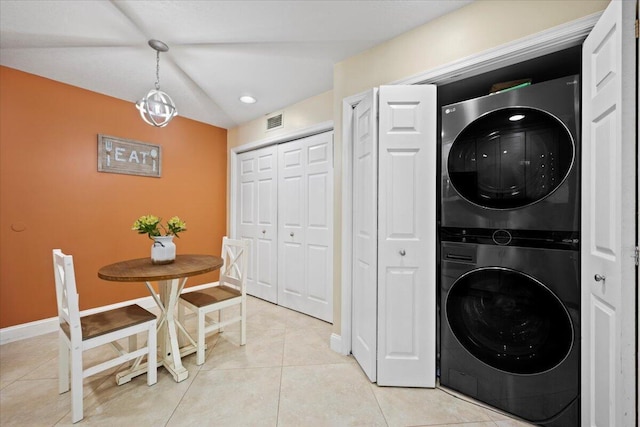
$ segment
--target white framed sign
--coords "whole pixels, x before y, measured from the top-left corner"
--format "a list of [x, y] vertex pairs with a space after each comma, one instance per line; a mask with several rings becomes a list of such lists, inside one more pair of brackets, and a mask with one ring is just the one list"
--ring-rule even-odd
[[98, 171], [103, 172], [155, 177], [161, 177], [161, 171], [162, 155], [161, 146], [107, 135], [98, 134]]

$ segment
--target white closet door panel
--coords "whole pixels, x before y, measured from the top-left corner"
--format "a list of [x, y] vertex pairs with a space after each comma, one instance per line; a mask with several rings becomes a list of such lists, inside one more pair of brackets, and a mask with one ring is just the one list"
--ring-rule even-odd
[[329, 198], [332, 193], [329, 184], [331, 180], [327, 171], [308, 175], [308, 197], [306, 237], [306, 247], [308, 298], [314, 302], [309, 304], [309, 313], [315, 317], [325, 318], [327, 307], [331, 305], [330, 299], [333, 293], [328, 290], [333, 279], [327, 275], [332, 271], [331, 246], [332, 234], [330, 217], [333, 213], [328, 210]]
[[[418, 360], [420, 355], [415, 336], [419, 333], [419, 313], [421, 309], [416, 297], [419, 292], [419, 276], [417, 268], [388, 268], [385, 279], [389, 283], [393, 283], [394, 287], [393, 292], [388, 293], [385, 302], [385, 307], [381, 308], [386, 312], [387, 320], [385, 325], [387, 338], [384, 342], [385, 346], [382, 353], [399, 359]], [[406, 303], [411, 300], [411, 304]]]
[[255, 157], [252, 153], [242, 153], [238, 157], [240, 175], [239, 184], [239, 209], [240, 225], [253, 225], [255, 222], [253, 205], [254, 201], [256, 165], [257, 161]]
[[281, 166], [281, 170], [286, 171], [285, 174], [295, 173], [297, 172], [289, 172], [293, 170], [297, 170], [300, 174], [300, 169], [303, 165], [303, 161], [302, 156], [304, 153], [302, 147], [300, 143], [300, 140], [284, 144], [279, 145], [280, 152], [282, 153], [281, 158], [282, 159]]
[[257, 265], [256, 267], [257, 257], [256, 249], [257, 247], [257, 239], [252, 235], [254, 234], [252, 230], [243, 229], [240, 227], [238, 227], [238, 233], [237, 238], [248, 241], [249, 243], [248, 255], [247, 270], [247, 287], [252, 289], [251, 295], [255, 295], [257, 281], [256, 278]]
[[378, 160], [377, 121], [377, 89], [373, 89], [355, 108], [353, 116], [354, 142], [353, 169], [353, 199], [352, 234], [353, 248], [352, 271], [352, 354], [370, 380], [375, 383], [377, 376], [377, 223]]
[[238, 160], [239, 166], [240, 176], [243, 177], [253, 174], [256, 170], [256, 163], [255, 154], [251, 153], [246, 152], [246, 153], [239, 154]]
[[[240, 221], [238, 226], [239, 238], [245, 239], [250, 241], [249, 250], [249, 261], [247, 267], [247, 283], [250, 289], [255, 287], [255, 274], [256, 270], [255, 261], [255, 256], [252, 255], [255, 247], [255, 227], [256, 221], [254, 216], [255, 214], [254, 204], [255, 196], [255, 183], [249, 175], [254, 175], [245, 172], [240, 179], [251, 179], [250, 181], [240, 182], [238, 187], [240, 187], [238, 200], [239, 204], [238, 210]], [[254, 163], [255, 159], [251, 158], [244, 162], [244, 167]]]
[[380, 88], [379, 149], [378, 288], [378, 385], [435, 387], [436, 262], [436, 91], [435, 86], [417, 85], [413, 86], [384, 86]]
[[275, 232], [277, 225], [277, 157], [275, 147], [267, 147], [258, 151], [258, 161], [257, 184], [258, 188], [257, 201], [257, 211], [258, 225], [266, 227], [260, 230], [261, 234], [263, 230]]
[[308, 216], [308, 225], [310, 229], [316, 229], [327, 230], [329, 222], [328, 217], [329, 212], [326, 211], [328, 187], [329, 178], [325, 172], [321, 174], [313, 174], [308, 176], [308, 192], [314, 196], [309, 197]]
[[256, 210], [255, 206], [256, 192], [257, 168], [257, 157], [255, 152], [245, 152], [237, 156], [239, 176], [238, 183], [237, 214], [240, 220], [237, 229], [238, 233], [238, 237], [249, 241], [249, 258], [247, 268], [247, 285], [249, 292], [253, 294], [256, 286], [256, 263], [255, 248], [256, 237], [255, 233], [256, 219]]
[[240, 192], [239, 196], [240, 208], [239, 212], [240, 214], [240, 226], [250, 226], [255, 223], [254, 214], [253, 204], [254, 198], [254, 191], [255, 183], [251, 181], [249, 182], [240, 182]]
[[303, 177], [299, 176], [289, 176], [285, 177], [281, 180], [280, 191], [281, 199], [283, 202], [279, 207], [279, 211], [282, 222], [285, 228], [290, 229], [299, 230], [303, 225], [303, 207], [299, 201], [302, 196], [303, 198]]
[[302, 297], [305, 292], [304, 271], [304, 258], [301, 244], [293, 242], [285, 242], [281, 247], [282, 258], [288, 266], [282, 269], [280, 277], [280, 289], [279, 289], [281, 305], [286, 306], [292, 305], [291, 300], [296, 301], [298, 297]]
[[258, 171], [261, 173], [266, 173], [270, 175], [276, 170], [277, 166], [277, 159], [274, 147], [267, 147], [265, 148], [256, 150], [258, 158]]
[[308, 158], [308, 166], [310, 171], [314, 169], [314, 168], [319, 171], [326, 171], [329, 165], [332, 161], [332, 152], [331, 147], [332, 143], [332, 139], [322, 138], [307, 146]]
[[276, 222], [274, 204], [275, 200], [276, 201], [274, 196], [277, 189], [275, 180], [271, 178], [258, 181], [258, 225], [273, 226], [277, 225]]
[[582, 425], [617, 426], [637, 425], [635, 342], [638, 333], [633, 326], [635, 322], [636, 278], [634, 258], [637, 212], [633, 196], [636, 192], [637, 169], [634, 162], [637, 157], [635, 144], [637, 116], [635, 97], [638, 81], [635, 68], [637, 63], [634, 33], [635, 2], [614, 0], [609, 5], [585, 41], [583, 48], [582, 192], [582, 249], [581, 260], [582, 300], [581, 315], [583, 332], [581, 342], [582, 377], [581, 388]]
[[256, 281], [259, 286], [265, 288], [272, 288], [277, 290], [277, 271], [273, 271], [277, 266], [277, 260], [273, 258], [277, 251], [276, 242], [270, 239], [257, 238], [254, 248], [255, 246], [257, 248], [256, 259]]
[[238, 188], [239, 193], [237, 211], [240, 221], [238, 227], [238, 237], [250, 241], [247, 277], [247, 293], [277, 304], [277, 159], [275, 146], [238, 154], [239, 171]]
[[320, 304], [327, 304], [329, 301], [329, 294], [327, 283], [331, 282], [331, 278], [327, 275], [330, 268], [329, 249], [324, 245], [313, 245], [307, 245], [307, 258], [310, 262], [308, 263], [307, 270], [308, 298]]
[[256, 283], [258, 290], [258, 296], [271, 302], [277, 303], [277, 217], [278, 213], [277, 206], [277, 148], [272, 146], [258, 150], [258, 162], [256, 206], [258, 223], [255, 231], [256, 245]]
[[305, 151], [301, 140], [278, 145], [279, 171], [279, 197], [278, 201], [279, 219], [279, 304], [285, 307], [304, 312], [304, 300], [306, 292], [305, 274], [304, 225], [305, 215], [303, 211], [305, 207], [304, 199], [305, 181], [304, 159]]
[[[386, 184], [382, 182], [381, 189], [387, 192], [385, 199], [389, 202], [385, 205], [386, 227], [386, 236], [387, 242], [391, 239], [420, 239], [417, 221], [420, 214], [418, 202], [418, 189], [420, 185], [418, 174], [420, 150], [396, 150], [388, 148], [385, 157], [390, 179]], [[413, 251], [404, 256], [408, 259], [418, 255], [418, 251]]]
[[258, 179], [257, 184], [258, 190], [256, 196], [257, 204], [256, 253], [256, 286], [260, 289], [259, 293], [269, 301], [277, 303], [277, 157], [273, 148], [269, 147], [258, 154]]
[[333, 313], [333, 178], [333, 132], [307, 137], [305, 142], [306, 152], [306, 215], [306, 230], [305, 242], [306, 246], [307, 290], [305, 305], [305, 312], [313, 316], [326, 321], [332, 321]]
[[[332, 239], [333, 197], [333, 170], [332, 166], [333, 158], [332, 146], [333, 142], [332, 134], [323, 134], [308, 138], [306, 142], [307, 157], [306, 174], [306, 229], [306, 243], [317, 248], [314, 252], [308, 251], [311, 256], [318, 254], [320, 262], [328, 266], [324, 260], [329, 252]], [[320, 247], [324, 248], [323, 252], [317, 251]], [[313, 262], [313, 258], [309, 261]]]
[[332, 204], [333, 200], [332, 153], [333, 144], [332, 133], [328, 133], [309, 137], [279, 145], [278, 149], [279, 167], [279, 197], [278, 201], [279, 219], [279, 272], [280, 276], [279, 303], [284, 306], [328, 321], [332, 320], [332, 256], [333, 218]]

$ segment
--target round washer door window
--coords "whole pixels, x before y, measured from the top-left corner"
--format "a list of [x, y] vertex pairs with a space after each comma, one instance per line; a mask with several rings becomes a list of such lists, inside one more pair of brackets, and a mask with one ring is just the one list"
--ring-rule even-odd
[[475, 270], [466, 274], [456, 281], [450, 290], [446, 302], [446, 318], [456, 338], [473, 356], [492, 367], [506, 372], [518, 374], [534, 374], [544, 372], [553, 368], [563, 361], [570, 351], [574, 341], [574, 332], [569, 314], [558, 298], [546, 287], [531, 277], [513, 270], [495, 267]]
[[564, 180], [570, 171], [575, 158], [575, 149], [572, 137], [566, 127], [552, 115], [538, 110], [521, 107], [501, 109], [487, 114], [470, 123], [458, 136], [453, 143], [449, 152], [447, 165], [450, 182], [459, 194], [468, 201], [486, 208], [501, 209], [513, 209], [536, 203], [553, 193]]

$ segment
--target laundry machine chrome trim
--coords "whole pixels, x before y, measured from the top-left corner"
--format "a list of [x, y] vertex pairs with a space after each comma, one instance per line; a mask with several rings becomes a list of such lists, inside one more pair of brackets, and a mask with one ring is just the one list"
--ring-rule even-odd
[[[571, 173], [576, 163], [577, 149], [576, 139], [566, 124], [556, 115], [544, 110], [540, 108], [523, 105], [515, 105], [511, 106], [506, 106], [498, 107], [486, 112], [472, 120], [451, 139], [451, 145], [447, 144], [446, 154], [443, 149], [443, 169], [446, 173], [447, 178], [459, 196], [468, 202], [482, 209], [500, 211], [523, 209], [542, 202], [553, 195], [566, 181]], [[571, 145], [571, 160], [560, 182], [548, 193], [542, 197], [528, 203], [514, 207], [506, 208], [500, 208], [482, 205], [466, 197], [454, 183], [449, 172], [449, 155], [459, 137], [468, 127], [492, 114], [505, 110], [533, 110], [545, 115], [549, 116], [563, 128], [569, 138]]]

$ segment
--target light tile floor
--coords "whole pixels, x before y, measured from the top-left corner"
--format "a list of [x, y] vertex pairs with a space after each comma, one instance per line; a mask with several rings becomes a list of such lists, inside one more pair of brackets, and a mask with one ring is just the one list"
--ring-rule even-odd
[[[238, 347], [239, 327], [231, 326], [222, 334], [209, 336], [206, 363], [200, 367], [195, 364], [195, 354], [185, 357], [184, 362], [190, 374], [187, 380], [177, 384], [162, 367], [158, 372], [158, 384], [148, 388], [144, 374], [121, 386], [116, 386], [113, 372], [88, 378], [84, 384], [84, 419], [78, 425], [97, 426], [297, 426], [411, 426], [520, 427], [530, 425], [461, 398], [443, 388], [427, 389], [380, 387], [370, 383], [352, 357], [339, 355], [329, 348], [331, 325], [299, 313], [250, 297], [248, 304], [248, 334], [246, 346]], [[71, 426], [69, 393], [59, 395], [57, 391], [57, 335], [53, 333], [0, 346], [0, 426]], [[100, 359], [105, 349], [95, 349], [84, 356], [94, 361]]]

